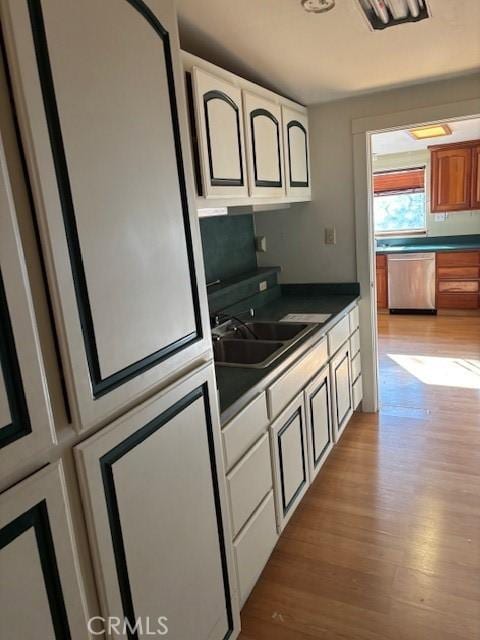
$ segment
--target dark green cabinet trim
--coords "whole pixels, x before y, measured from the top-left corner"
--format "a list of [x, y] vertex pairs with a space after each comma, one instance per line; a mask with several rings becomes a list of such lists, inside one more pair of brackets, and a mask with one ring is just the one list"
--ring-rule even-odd
[[196, 329], [191, 333], [147, 356], [104, 378], [101, 373], [92, 312], [77, 226], [76, 215], [55, 92], [54, 82], [50, 63], [47, 38], [41, 4], [40, 0], [28, 0], [29, 11], [38, 70], [62, 210], [77, 305], [84, 338], [85, 348], [94, 397], [96, 398], [106, 394], [202, 338], [202, 329], [190, 223], [176, 99], [174, 76], [171, 55], [169, 35], [154, 14], [142, 0], [126, 0], [147, 22], [160, 38], [163, 44], [165, 60], [165, 70], [159, 65], [159, 73], [165, 72], [167, 77], [177, 170], [183, 216], [183, 223], [186, 242]]
[[[55, 640], [70, 640], [71, 636], [69, 626], [58, 568], [50, 525], [46, 500], [43, 500], [0, 529], [0, 551], [31, 528], [33, 528], [37, 545], [39, 557], [55, 635]], [[8, 590], [8, 583], [5, 583], [5, 589]], [[25, 610], [24, 615], [28, 616], [29, 612]], [[39, 630], [39, 637], [42, 637], [41, 630]]]
[[17, 440], [31, 433], [32, 429], [16, 350], [15, 343], [2, 275], [0, 271], [0, 364], [4, 380], [11, 418], [11, 422], [6, 425], [0, 425], [0, 448], [4, 447]]

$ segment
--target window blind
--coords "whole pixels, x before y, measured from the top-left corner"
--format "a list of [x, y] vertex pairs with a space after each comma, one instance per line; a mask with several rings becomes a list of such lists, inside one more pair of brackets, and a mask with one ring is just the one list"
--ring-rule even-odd
[[424, 168], [416, 168], [407, 170], [389, 171], [375, 173], [373, 177], [374, 191], [375, 195], [395, 192], [408, 191], [414, 191], [424, 190], [425, 184], [425, 172]]

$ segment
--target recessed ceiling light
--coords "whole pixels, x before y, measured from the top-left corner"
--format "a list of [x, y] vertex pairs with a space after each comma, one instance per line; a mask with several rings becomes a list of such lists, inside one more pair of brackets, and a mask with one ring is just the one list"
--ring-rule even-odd
[[414, 139], [419, 140], [450, 135], [452, 134], [452, 130], [448, 125], [444, 124], [437, 125], [433, 125], [411, 129], [410, 128], [409, 133]]
[[335, 5], [335, 0], [301, 0], [301, 3], [305, 11], [315, 13], [322, 13], [331, 10]]

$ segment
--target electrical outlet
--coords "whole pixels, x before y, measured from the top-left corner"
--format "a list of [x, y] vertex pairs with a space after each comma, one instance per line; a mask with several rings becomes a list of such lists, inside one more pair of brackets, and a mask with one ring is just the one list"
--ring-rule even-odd
[[268, 284], [267, 286], [267, 281], [261, 281], [259, 284], [259, 291], [262, 292], [266, 290], [267, 290]]
[[255, 240], [256, 251], [260, 253], [265, 253], [267, 250], [267, 240], [265, 236], [257, 236], [256, 235]]
[[325, 244], [335, 245], [336, 243], [336, 228], [334, 227], [328, 227], [326, 228], [325, 229]]

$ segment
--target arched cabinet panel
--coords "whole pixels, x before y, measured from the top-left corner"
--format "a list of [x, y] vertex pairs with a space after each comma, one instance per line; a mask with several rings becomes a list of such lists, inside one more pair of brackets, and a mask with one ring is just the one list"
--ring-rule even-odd
[[172, 3], [158, 0], [146, 3], [141, 0], [32, 0], [25, 2], [6, 0], [5, 23], [7, 51], [13, 79], [15, 100], [26, 108], [18, 111], [44, 249], [74, 419], [79, 430], [103, 422], [200, 357], [208, 348], [205, 299], [200, 299], [196, 262], [200, 259], [191, 196], [190, 174], [183, 165], [191, 160], [188, 142], [181, 133], [186, 129], [186, 112], [180, 72], [175, 16]]
[[250, 194], [255, 197], [285, 195], [284, 181], [281, 120], [281, 107], [274, 103], [254, 94], [244, 91], [243, 93], [247, 156], [249, 175]]
[[24, 256], [19, 235], [15, 207], [3, 144], [3, 139], [0, 134], [0, 367], [0, 470], [2, 479], [18, 470], [35, 456], [46, 451], [54, 444], [55, 438], [43, 364]]
[[193, 68], [192, 77], [195, 105], [197, 137], [199, 142], [203, 192], [204, 197], [236, 197], [248, 195], [248, 190], [245, 164], [242, 103], [240, 89], [198, 68]]
[[283, 118], [284, 140], [286, 175], [286, 185], [287, 195], [293, 197], [298, 196], [309, 197], [311, 193], [309, 148], [308, 137], [308, 119], [306, 114], [284, 106], [282, 109]]

